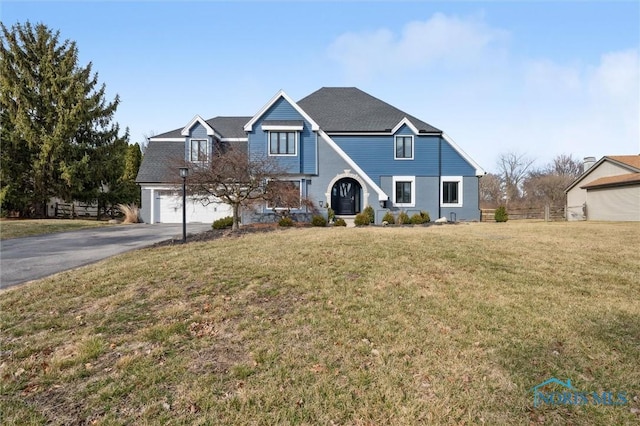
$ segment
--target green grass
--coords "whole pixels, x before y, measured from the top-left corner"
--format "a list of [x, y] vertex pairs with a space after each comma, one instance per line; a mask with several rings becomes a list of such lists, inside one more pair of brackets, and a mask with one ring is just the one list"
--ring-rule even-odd
[[76, 219], [72, 220], [68, 219], [4, 219], [0, 221], [0, 240], [61, 232], [109, 225], [107, 222], [103, 221]]
[[[311, 228], [283, 230], [201, 243], [142, 250], [0, 293], [0, 409], [3, 424], [80, 423], [105, 424], [358, 424], [637, 424], [640, 401], [640, 231], [637, 224], [509, 222], [422, 227]], [[545, 406], [534, 409], [532, 387], [551, 377], [570, 381], [581, 392], [626, 391], [630, 403], [620, 406]]]

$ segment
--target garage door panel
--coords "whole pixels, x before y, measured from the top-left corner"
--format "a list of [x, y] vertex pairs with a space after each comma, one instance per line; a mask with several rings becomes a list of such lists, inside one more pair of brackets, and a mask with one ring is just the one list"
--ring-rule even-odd
[[[213, 203], [205, 205], [195, 200], [187, 199], [186, 212], [187, 223], [210, 223], [220, 218], [233, 215], [231, 206], [221, 203]], [[168, 191], [159, 194], [157, 200], [159, 204], [159, 223], [182, 223], [182, 196]]]

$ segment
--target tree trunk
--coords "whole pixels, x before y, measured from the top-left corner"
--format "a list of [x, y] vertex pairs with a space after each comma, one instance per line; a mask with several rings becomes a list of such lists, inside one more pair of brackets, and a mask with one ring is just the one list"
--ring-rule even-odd
[[239, 229], [239, 208], [240, 208], [239, 204], [235, 203], [232, 207], [233, 207], [233, 218], [232, 231], [235, 231]]

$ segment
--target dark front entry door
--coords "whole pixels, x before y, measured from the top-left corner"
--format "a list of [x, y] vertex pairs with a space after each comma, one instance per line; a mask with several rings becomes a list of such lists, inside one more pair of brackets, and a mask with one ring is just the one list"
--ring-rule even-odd
[[361, 187], [359, 183], [353, 179], [349, 178], [344, 178], [335, 183], [332, 189], [332, 207], [337, 215], [353, 215], [360, 212], [360, 197]]

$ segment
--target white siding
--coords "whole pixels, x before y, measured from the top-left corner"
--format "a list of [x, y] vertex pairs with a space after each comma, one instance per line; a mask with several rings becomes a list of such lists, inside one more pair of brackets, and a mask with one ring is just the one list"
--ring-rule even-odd
[[630, 173], [629, 170], [605, 160], [598, 166], [589, 170], [589, 173], [576, 185], [567, 193], [567, 220], [583, 220], [587, 219], [583, 215], [583, 206], [587, 201], [587, 190], [579, 188], [597, 179], [604, 177], [619, 175]]
[[587, 190], [587, 216], [588, 220], [608, 221], [640, 221], [640, 185], [630, 186], [613, 188], [591, 189]]

